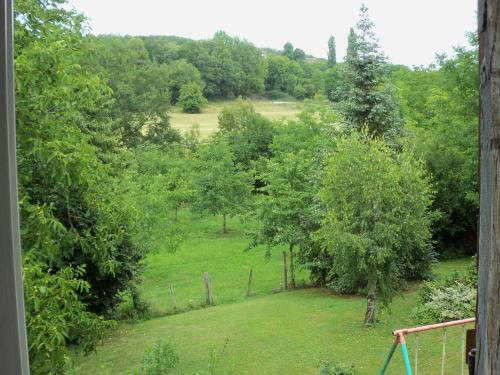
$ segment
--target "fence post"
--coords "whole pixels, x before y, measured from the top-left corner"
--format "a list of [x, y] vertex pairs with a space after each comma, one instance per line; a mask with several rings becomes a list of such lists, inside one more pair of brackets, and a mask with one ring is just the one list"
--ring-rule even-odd
[[295, 277], [294, 257], [294, 252], [293, 245], [290, 245], [290, 251], [289, 249], [290, 255], [290, 289], [292, 289], [292, 290], [296, 288]]
[[169, 292], [171, 296], [173, 307], [175, 309], [177, 308], [176, 303], [176, 299], [174, 291], [173, 286], [172, 284], [169, 284]]
[[211, 287], [211, 280], [207, 272], [205, 272], [204, 275], [204, 281], [206, 293], [206, 305], [210, 306], [211, 305], [213, 304], [213, 299]]
[[250, 269], [248, 281], [247, 292], [246, 296], [249, 297], [251, 292], [251, 286], [253, 273], [253, 269], [251, 267]]
[[284, 290], [288, 290], [288, 283], [287, 266], [287, 260], [286, 251], [283, 251], [283, 262], [284, 280]]

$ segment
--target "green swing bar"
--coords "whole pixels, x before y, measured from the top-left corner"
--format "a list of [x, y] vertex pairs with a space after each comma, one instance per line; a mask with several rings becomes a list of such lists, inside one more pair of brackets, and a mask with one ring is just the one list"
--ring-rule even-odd
[[[406, 335], [419, 332], [438, 329], [440, 328], [444, 329], [443, 342], [443, 347], [441, 369], [441, 373], [444, 374], [444, 365], [446, 338], [446, 328], [475, 322], [475, 318], [470, 318], [459, 320], [417, 327], [397, 330], [392, 333], [395, 339], [390, 349], [378, 374], [380, 375], [384, 375], [395, 352], [398, 345], [400, 343], [406, 371], [406, 375], [413, 375], [405, 339]], [[462, 372], [463, 370], [463, 360], [462, 362]]]

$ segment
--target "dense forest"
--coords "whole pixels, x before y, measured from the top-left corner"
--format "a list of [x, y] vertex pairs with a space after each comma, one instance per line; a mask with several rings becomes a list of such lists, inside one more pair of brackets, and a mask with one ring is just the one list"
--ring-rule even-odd
[[[434, 260], [474, 253], [478, 205], [477, 184], [477, 141], [478, 105], [477, 42], [471, 34], [468, 47], [457, 47], [453, 56], [439, 55], [432, 66], [410, 67], [390, 64], [378, 45], [366, 7], [362, 7], [358, 23], [350, 30], [346, 58], [337, 62], [334, 36], [325, 45], [329, 59], [314, 58], [288, 42], [281, 50], [264, 49], [220, 31], [209, 40], [193, 40], [171, 36], [95, 36], [89, 33], [85, 17], [63, 7], [65, 0], [18, 0], [15, 5], [15, 55], [18, 162], [26, 307], [31, 367], [34, 374], [63, 373], [71, 368], [69, 345], [89, 354], [117, 318], [116, 306], [129, 294], [137, 311], [147, 311], [137, 288], [146, 256], [156, 249], [158, 241], [168, 241], [173, 252], [182, 240], [182, 229], [174, 224], [159, 234], [151, 230], [159, 212], [171, 212], [176, 219], [178, 210], [186, 206], [199, 215], [220, 215], [222, 235], [228, 231], [227, 218], [237, 215], [255, 224], [248, 234], [248, 251], [263, 244], [269, 253], [282, 244], [289, 250], [291, 285], [296, 286], [292, 270], [302, 266], [310, 271], [311, 283], [345, 294], [361, 293], [367, 297], [365, 322], [374, 323], [378, 305], [387, 305], [407, 280], [429, 279]], [[195, 129], [184, 135], [170, 125], [169, 113], [175, 105], [192, 114], [202, 111], [208, 100], [237, 99], [219, 114], [219, 131], [203, 140]], [[294, 121], [273, 121], [258, 113], [248, 99], [257, 97], [278, 100], [304, 100], [304, 110]]]

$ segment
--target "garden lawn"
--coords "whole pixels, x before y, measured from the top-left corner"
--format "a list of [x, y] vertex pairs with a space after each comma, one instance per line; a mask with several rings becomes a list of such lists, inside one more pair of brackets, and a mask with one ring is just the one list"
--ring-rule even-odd
[[[170, 115], [170, 122], [173, 127], [179, 130], [183, 133], [188, 132], [194, 124], [199, 126], [201, 137], [205, 138], [218, 130], [218, 115], [224, 106], [231, 105], [232, 101], [219, 101], [215, 102], [210, 102], [207, 107], [203, 108], [202, 113], [196, 114], [190, 114], [182, 112], [182, 109], [177, 107], [172, 108]], [[268, 101], [266, 100], [253, 100], [252, 102], [257, 112], [271, 119], [294, 119], [300, 111], [299, 103], [295, 102]]]
[[[414, 325], [411, 316], [417, 302], [417, 286], [413, 285], [403, 296], [395, 299], [390, 309], [380, 314], [381, 321], [372, 328], [363, 327], [362, 322], [366, 300], [360, 297], [341, 297], [320, 289], [306, 289], [270, 295], [251, 297], [242, 302], [201, 309], [133, 324], [123, 324], [107, 338], [96, 354], [79, 360], [82, 374], [98, 374], [100, 369], [107, 374], [130, 374], [136, 369], [146, 349], [162, 338], [174, 344], [180, 354], [179, 374], [191, 374], [207, 370], [210, 351], [215, 350], [220, 359], [215, 374], [316, 374], [320, 360], [333, 359], [356, 366], [361, 374], [375, 374], [387, 353], [392, 341], [391, 330]], [[419, 374], [439, 374], [441, 353], [441, 331], [420, 334]], [[462, 327], [449, 329], [447, 335], [446, 375], [460, 374], [461, 357], [460, 350]], [[465, 270], [466, 261], [452, 261], [441, 264], [438, 268], [438, 273]], [[399, 348], [386, 374], [400, 374], [404, 372]], [[407, 340], [412, 363], [414, 356], [414, 339], [410, 336]]]

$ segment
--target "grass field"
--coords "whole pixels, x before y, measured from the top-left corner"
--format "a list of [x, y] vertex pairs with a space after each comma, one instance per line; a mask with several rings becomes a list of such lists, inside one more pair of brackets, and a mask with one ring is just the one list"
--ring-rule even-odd
[[[228, 234], [221, 235], [222, 218], [211, 216], [202, 218], [187, 211], [183, 210], [179, 212], [178, 226], [184, 227], [186, 240], [182, 243], [179, 250], [173, 254], [163, 247], [149, 257], [144, 275], [141, 289], [143, 297], [151, 306], [155, 314], [173, 313], [172, 299], [169, 293], [169, 285], [172, 285], [175, 293], [177, 308], [182, 310], [204, 304], [205, 292], [203, 281], [203, 273], [208, 272], [212, 281], [214, 300], [215, 305], [245, 300], [250, 267], [253, 271], [253, 278], [251, 290], [251, 296], [269, 294], [283, 286], [282, 269], [282, 252], [286, 248], [275, 248], [269, 258], [265, 257], [265, 247], [259, 247], [245, 252], [251, 239], [244, 234], [252, 225], [248, 223], [243, 223], [237, 218], [228, 218]], [[297, 281], [305, 282], [308, 278], [307, 271], [297, 270]]]
[[[232, 101], [219, 101], [215, 102], [211, 102], [203, 110], [201, 114], [191, 114], [183, 113], [180, 108], [174, 107], [170, 113], [172, 126], [183, 133], [189, 131], [194, 124], [199, 125], [201, 137], [204, 138], [216, 131], [218, 126], [218, 115], [224, 106], [230, 105]], [[257, 112], [271, 119], [282, 119], [280, 118], [292, 119], [300, 112], [299, 108], [300, 104], [295, 102], [286, 102], [259, 100], [254, 100], [253, 103]]]
[[[101, 368], [110, 374], [131, 374], [139, 363], [146, 348], [162, 338], [174, 343], [180, 355], [179, 374], [194, 374], [207, 369], [210, 354], [214, 349], [220, 357], [217, 374], [316, 374], [319, 362], [326, 359], [333, 359], [356, 365], [362, 374], [375, 374], [389, 348], [393, 329], [414, 325], [411, 316], [418, 300], [416, 284], [395, 300], [390, 309], [381, 313], [381, 322], [369, 329], [363, 327], [362, 320], [366, 303], [364, 297], [339, 297], [326, 290], [312, 288], [274, 294], [273, 290], [282, 286], [281, 252], [278, 248], [268, 261], [264, 256], [264, 249], [244, 250], [248, 242], [244, 232], [252, 225], [235, 219], [229, 220], [229, 233], [223, 237], [220, 233], [221, 217], [200, 218], [185, 210], [180, 213], [179, 224], [185, 226], [187, 239], [175, 254], [161, 248], [149, 257], [142, 287], [143, 294], [156, 313], [173, 312], [167, 285], [173, 284], [179, 309], [201, 304], [204, 297], [202, 273], [209, 272], [213, 282], [216, 307], [198, 309], [134, 324], [123, 323], [109, 335], [97, 353], [78, 361], [83, 374], [97, 374]], [[420, 335], [420, 374], [436, 374], [441, 350], [440, 332]], [[460, 328], [449, 330], [447, 340], [447, 375], [459, 374]], [[435, 271], [441, 276], [466, 268], [467, 259], [440, 263]], [[401, 354], [398, 350], [388, 374], [402, 374]], [[245, 298], [249, 267], [254, 269], [253, 296]], [[307, 273], [301, 270], [297, 279], [307, 279]], [[411, 356], [413, 354], [413, 342], [411, 337], [408, 342]]]

